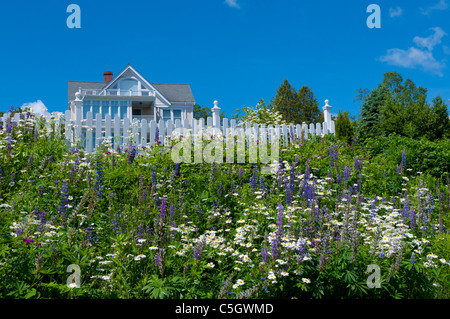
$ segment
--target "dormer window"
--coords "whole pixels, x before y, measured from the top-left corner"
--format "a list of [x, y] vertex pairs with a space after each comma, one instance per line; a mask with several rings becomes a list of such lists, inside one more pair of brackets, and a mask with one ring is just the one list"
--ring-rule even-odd
[[124, 78], [126, 79], [122, 79], [119, 83], [119, 86], [121, 91], [127, 91], [132, 90], [133, 92], [137, 92], [138, 90], [138, 82], [136, 79], [132, 78]]

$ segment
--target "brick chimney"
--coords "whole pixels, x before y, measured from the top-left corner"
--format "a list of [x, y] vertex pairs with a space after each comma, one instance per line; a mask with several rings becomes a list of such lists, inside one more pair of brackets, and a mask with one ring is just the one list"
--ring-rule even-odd
[[111, 71], [105, 71], [104, 74], [104, 82], [106, 83], [110, 83], [108, 82], [112, 81], [113, 77], [113, 72]]

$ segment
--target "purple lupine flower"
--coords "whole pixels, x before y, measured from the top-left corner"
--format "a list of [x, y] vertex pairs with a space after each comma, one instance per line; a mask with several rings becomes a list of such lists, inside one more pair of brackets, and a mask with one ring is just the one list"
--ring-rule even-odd
[[260, 191], [263, 192], [267, 189], [267, 186], [265, 184], [264, 178], [262, 175], [260, 178]]
[[402, 154], [402, 158], [401, 165], [402, 169], [405, 169], [406, 167], [406, 153], [405, 149], [403, 149]]
[[239, 167], [239, 173], [238, 171], [239, 177], [241, 180], [243, 175], [243, 171], [242, 167]]
[[353, 137], [353, 146], [356, 146], [357, 144], [357, 139], [356, 135], [354, 136]]
[[333, 167], [334, 165], [334, 148], [332, 144], [329, 148], [329, 153], [330, 167]]
[[23, 241], [26, 243], [30, 243], [34, 242], [33, 238], [23, 238]]
[[272, 240], [271, 247], [271, 254], [273, 259], [277, 259], [276, 258], [278, 254], [279, 239], [278, 236], [274, 236], [276, 237]]
[[50, 155], [49, 160], [49, 164], [51, 165], [53, 163], [54, 159], [53, 155]]
[[68, 185], [66, 179], [63, 183], [61, 194], [61, 204], [59, 208], [59, 212], [62, 214], [63, 214], [67, 211], [68, 199]]
[[155, 139], [156, 142], [159, 142], [159, 128], [160, 127], [156, 126]]
[[167, 214], [167, 201], [165, 197], [163, 197], [161, 202], [160, 209], [160, 216], [164, 219], [166, 218]]
[[343, 177], [345, 182], [348, 182], [349, 178], [351, 174], [350, 167], [348, 166], [348, 162], [343, 171]]
[[194, 258], [197, 260], [201, 260], [201, 256], [206, 243], [204, 238], [200, 239], [202, 240], [199, 240], [195, 248], [194, 253]]
[[24, 229], [22, 227], [18, 227], [16, 232], [17, 236], [21, 236], [24, 232]]
[[301, 240], [299, 241], [298, 250], [298, 255], [297, 260], [298, 262], [302, 262], [305, 254], [305, 247], [306, 241]]
[[409, 216], [410, 212], [410, 203], [407, 191], [405, 191], [404, 196], [404, 206], [402, 211], [403, 219], [406, 222]]
[[268, 250], [266, 246], [265, 245], [262, 249], [261, 254], [261, 259], [263, 263], [266, 263], [268, 260], [269, 255], [268, 254]]
[[252, 176], [250, 180], [250, 185], [253, 191], [255, 191], [257, 183], [258, 170], [257, 166], [254, 166], [253, 168], [253, 172]]
[[86, 232], [87, 238], [87, 242], [91, 245], [93, 244], [93, 240], [92, 235], [94, 228], [90, 226], [88, 227], [87, 228], [87, 234]]
[[361, 159], [357, 157], [355, 157], [354, 163], [354, 167], [356, 171], [357, 171], [361, 170], [362, 166], [362, 164], [363, 164]]
[[152, 187], [155, 188], [156, 188], [157, 180], [157, 170], [156, 165], [154, 168], [153, 166], [152, 173]]
[[412, 253], [410, 260], [410, 264], [415, 264], [416, 258], [414, 253]]
[[336, 183], [339, 184], [340, 184], [341, 178], [341, 176], [338, 172], [337, 177]]
[[132, 164], [135, 158], [137, 153], [137, 149], [135, 145], [133, 143], [130, 147], [130, 150], [127, 155], [127, 160], [128, 164]]
[[276, 226], [277, 224], [277, 234], [280, 238], [282, 234], [283, 218], [284, 210], [282, 204], [280, 203], [278, 203], [278, 208], [277, 221]]
[[397, 166], [397, 174], [400, 175], [401, 175], [401, 166]]
[[156, 253], [154, 258], [154, 262], [157, 267], [158, 267], [162, 266], [161, 261], [161, 257], [159, 253]]
[[144, 229], [142, 225], [140, 224], [138, 227], [138, 239], [143, 239], [144, 237]]
[[94, 186], [94, 191], [98, 192], [97, 193], [97, 199], [99, 199], [102, 197], [104, 188], [102, 181], [103, 181], [103, 164], [98, 158], [97, 163], [96, 180]]
[[236, 185], [234, 181], [232, 180], [230, 183], [230, 192], [233, 193], [234, 193], [235, 188], [236, 190]]

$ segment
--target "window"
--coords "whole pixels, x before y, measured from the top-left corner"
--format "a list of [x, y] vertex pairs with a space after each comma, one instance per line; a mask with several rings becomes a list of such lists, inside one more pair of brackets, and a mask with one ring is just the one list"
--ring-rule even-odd
[[121, 101], [119, 102], [120, 108], [120, 118], [123, 119], [127, 117], [128, 117], [127, 112], [128, 105], [128, 101]]
[[162, 109], [161, 111], [163, 112], [162, 116], [164, 121], [166, 122], [169, 120], [171, 120], [175, 125], [175, 122], [178, 118], [181, 122], [182, 120], [182, 110], [178, 109]]
[[92, 107], [93, 119], [96, 119], [97, 114], [100, 113], [100, 101], [96, 100], [93, 100], [92, 103]]
[[142, 115], [142, 110], [140, 109], [132, 109], [132, 115], [134, 116], [138, 116]]
[[86, 119], [87, 117], [87, 112], [90, 112], [91, 106], [91, 102], [93, 101], [89, 100], [84, 100], [83, 103], [83, 118]]
[[119, 116], [119, 102], [117, 101], [111, 101], [111, 118], [113, 119], [117, 116]]
[[101, 104], [102, 106], [101, 111], [102, 115], [102, 119], [105, 119], [106, 114], [109, 114], [109, 101], [102, 101]]
[[[119, 84], [121, 92], [122, 90], [126, 91], [133, 90], [131, 91], [137, 92], [138, 90], [138, 81], [134, 79], [130, 78], [126, 79], [121, 80]], [[125, 92], [124, 94], [126, 94]]]
[[181, 110], [173, 110], [173, 119], [174, 123], [178, 118], [181, 122], [182, 118], [182, 114]]

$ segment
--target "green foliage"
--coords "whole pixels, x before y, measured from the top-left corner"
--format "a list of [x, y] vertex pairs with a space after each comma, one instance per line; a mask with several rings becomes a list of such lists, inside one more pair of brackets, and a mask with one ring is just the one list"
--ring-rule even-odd
[[277, 111], [281, 114], [283, 120], [290, 124], [300, 124], [304, 122], [308, 124], [312, 123], [323, 122], [323, 114], [318, 107], [318, 103], [312, 90], [307, 86], [302, 86], [297, 93], [295, 89], [286, 78], [278, 89], [276, 94], [271, 103], [273, 105], [273, 109]]
[[[144, 150], [131, 162], [127, 161], [128, 150], [102, 147], [89, 156], [43, 126], [38, 120], [32, 119], [29, 125], [20, 124], [9, 133], [0, 133], [0, 163], [2, 170], [0, 197], [0, 298], [105, 298], [168, 298], [352, 298], [448, 298], [449, 260], [450, 195], [448, 174], [449, 142], [446, 138], [433, 142], [396, 135], [348, 143], [332, 135], [308, 137], [280, 149], [281, 164], [277, 174], [261, 174], [262, 163], [181, 163], [178, 173], [167, 148], [157, 143]], [[423, 218], [414, 221], [401, 215], [405, 205], [405, 193], [409, 196], [411, 209], [429, 211], [428, 228], [423, 230]], [[67, 284], [67, 265], [80, 265], [82, 286], [70, 288]], [[368, 288], [367, 265], [380, 265], [381, 288]], [[68, 186], [67, 213], [61, 212], [63, 187]], [[407, 155], [404, 171], [397, 172], [404, 148]], [[446, 230], [442, 235], [435, 230], [441, 216]], [[99, 169], [102, 173], [103, 195], [97, 192]], [[303, 260], [299, 258], [299, 240], [305, 243]], [[278, 229], [282, 231], [276, 253], [274, 242]], [[34, 139], [34, 125], [40, 128], [38, 138]], [[9, 136], [14, 143], [8, 152]], [[426, 206], [430, 197], [434, 207]], [[339, 122], [346, 116], [340, 112]], [[310, 180], [304, 178], [308, 169]]]
[[357, 127], [358, 136], [364, 139], [368, 137], [374, 137], [382, 135], [387, 136], [392, 133], [413, 138], [425, 137], [430, 140], [438, 139], [450, 135], [450, 128], [447, 107], [440, 96], [434, 97], [431, 108], [427, 100], [427, 89], [416, 85], [411, 79], [404, 80], [400, 74], [393, 72], [386, 72], [381, 84], [367, 95], [367, 91], [361, 90], [357, 99], [363, 100], [360, 116]]
[[343, 114], [340, 110], [336, 121], [335, 127], [336, 137], [341, 140], [346, 142], [347, 144], [351, 144], [353, 140], [354, 134], [355, 136], [354, 132], [353, 123], [350, 121], [347, 110]]
[[289, 124], [283, 120], [281, 114], [277, 110], [270, 107], [266, 105], [262, 98], [259, 103], [254, 107], [242, 107], [242, 109], [238, 109], [237, 114], [233, 117], [243, 122], [271, 125], [269, 124], [276, 125]]
[[[197, 104], [195, 104], [193, 108], [193, 118], [196, 119], [204, 118], [206, 122], [207, 117], [211, 117], [212, 115], [211, 109], [205, 106], [203, 106], [203, 107]], [[225, 116], [224, 110], [219, 114], [220, 118], [224, 118]]]

